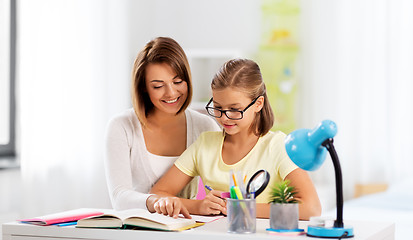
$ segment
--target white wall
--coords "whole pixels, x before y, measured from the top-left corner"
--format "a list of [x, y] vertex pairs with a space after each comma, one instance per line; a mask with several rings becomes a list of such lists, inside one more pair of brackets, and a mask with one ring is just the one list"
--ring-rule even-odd
[[[149, 39], [159, 36], [168, 36], [173, 38], [179, 42], [184, 49], [239, 49], [247, 53], [254, 53], [257, 49], [260, 37], [260, 1], [246, 0], [232, 0], [222, 1], [218, 0], [206, 1], [179, 0], [175, 1], [162, 0], [145, 1], [130, 1], [130, 7], [129, 11], [131, 26], [131, 49], [136, 51], [141, 48]], [[135, 52], [132, 52], [132, 56], [135, 57]]]
[[193, 76], [194, 88], [193, 108], [201, 109], [210, 96], [210, 82], [215, 72], [225, 61], [235, 57], [251, 57], [256, 53], [260, 39], [260, 1], [242, 0], [218, 1], [220, 0], [205, 1], [177, 0], [179, 1], [157, 0], [153, 1], [130, 1], [129, 17], [131, 25], [130, 31], [131, 51], [130, 59], [134, 59], [137, 53], [150, 39], [160, 36], [168, 36], [174, 38], [185, 50], [189, 59]]

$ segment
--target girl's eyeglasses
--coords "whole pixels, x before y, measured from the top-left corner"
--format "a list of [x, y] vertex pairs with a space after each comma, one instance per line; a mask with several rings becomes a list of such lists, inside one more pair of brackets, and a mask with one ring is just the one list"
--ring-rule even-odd
[[235, 120], [239, 120], [243, 118], [243, 113], [250, 107], [255, 103], [260, 96], [259, 96], [253, 100], [245, 109], [241, 110], [223, 110], [212, 107], [209, 106], [213, 100], [213, 98], [210, 99], [205, 108], [210, 116], [212, 116], [216, 118], [221, 118], [223, 113], [224, 114], [225, 114], [228, 119]]

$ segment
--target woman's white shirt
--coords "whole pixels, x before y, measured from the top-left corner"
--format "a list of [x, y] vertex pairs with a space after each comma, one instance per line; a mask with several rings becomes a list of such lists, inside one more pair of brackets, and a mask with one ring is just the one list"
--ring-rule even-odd
[[[146, 199], [150, 196], [149, 191], [159, 178], [170, 167], [164, 167], [163, 173], [158, 167], [153, 167], [151, 156], [146, 147], [144, 139], [141, 125], [133, 109], [132, 108], [113, 118], [109, 123], [106, 134], [106, 151], [104, 160], [106, 176], [110, 198], [114, 209], [118, 210], [134, 208], [141, 208], [146, 209]], [[187, 147], [191, 145], [203, 131], [219, 131], [220, 129], [216, 122], [210, 117], [193, 110], [188, 109], [185, 111], [187, 130]], [[186, 186], [179, 196], [187, 198], [196, 198], [198, 179], [194, 178], [192, 182]], [[172, 166], [169, 161], [166, 165]]]
[[158, 179], [163, 176], [163, 175], [174, 163], [178, 158], [178, 156], [174, 157], [176, 156], [171, 157], [169, 156], [161, 156], [153, 154], [149, 152], [148, 153], [149, 162], [151, 165], [151, 167], [155, 175]]

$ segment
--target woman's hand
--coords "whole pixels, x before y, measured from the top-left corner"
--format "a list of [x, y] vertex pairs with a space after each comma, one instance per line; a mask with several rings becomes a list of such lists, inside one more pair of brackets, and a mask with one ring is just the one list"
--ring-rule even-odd
[[184, 215], [185, 217], [190, 218], [189, 213], [201, 215], [216, 215], [221, 213], [226, 214], [226, 202], [220, 197], [222, 192], [213, 190], [209, 192], [203, 200], [187, 199], [181, 199], [175, 197], [184, 187], [187, 184], [194, 178], [189, 176], [179, 170], [174, 164], [153, 187], [150, 191], [150, 193], [155, 194], [148, 197], [146, 204], [147, 208], [150, 212], [156, 212], [175, 217], [180, 213]]
[[217, 215], [222, 213], [226, 215], [227, 213], [226, 205], [226, 201], [220, 197], [222, 192], [223, 191], [211, 190], [200, 203], [199, 206], [199, 210], [198, 210], [201, 215]]
[[179, 198], [175, 197], [159, 197], [155, 202], [153, 205], [154, 210], [158, 213], [172, 217], [177, 218], [180, 213], [186, 218], [191, 218], [189, 212], [183, 204], [181, 200]]

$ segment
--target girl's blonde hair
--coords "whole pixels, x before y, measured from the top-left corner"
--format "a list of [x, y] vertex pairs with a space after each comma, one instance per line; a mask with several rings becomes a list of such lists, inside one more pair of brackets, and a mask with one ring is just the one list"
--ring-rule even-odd
[[257, 113], [253, 122], [251, 125], [250, 129], [256, 136], [263, 136], [271, 129], [274, 123], [274, 115], [269, 102], [266, 92], [266, 87], [263, 80], [259, 66], [254, 61], [246, 59], [233, 59], [226, 62], [214, 76], [211, 85], [212, 90], [221, 90], [229, 87], [234, 88], [243, 92], [252, 100], [260, 96], [264, 96], [264, 105], [260, 112]]
[[166, 63], [175, 71], [178, 77], [187, 83], [188, 94], [184, 103], [177, 113], [178, 114], [186, 110], [191, 101], [193, 93], [191, 75], [189, 64], [185, 53], [181, 46], [173, 39], [166, 37], [159, 37], [148, 42], [142, 50], [138, 54], [135, 60], [132, 76], [132, 89], [131, 87], [132, 102], [135, 113], [143, 126], [146, 126], [148, 113], [152, 110], [154, 106], [149, 97], [146, 87], [146, 80], [145, 78], [147, 65], [153, 63]]

